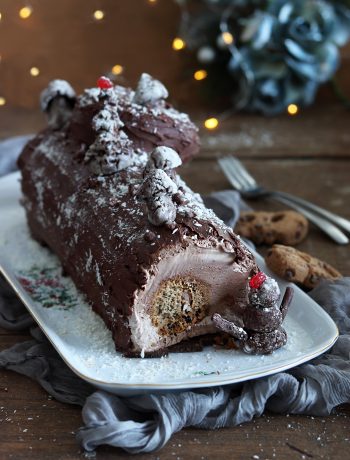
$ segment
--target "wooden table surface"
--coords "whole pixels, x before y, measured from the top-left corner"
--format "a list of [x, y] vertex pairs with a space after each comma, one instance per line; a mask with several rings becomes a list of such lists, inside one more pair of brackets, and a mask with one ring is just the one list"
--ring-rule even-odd
[[[218, 154], [233, 153], [240, 156], [258, 180], [268, 186], [294, 193], [350, 218], [350, 133], [349, 129], [350, 113], [337, 103], [312, 108], [294, 118], [285, 116], [269, 119], [256, 116], [236, 116], [228, 120], [214, 133], [203, 133], [202, 156], [183, 168], [182, 175], [194, 189], [200, 192], [208, 192], [230, 187], [214, 160]], [[174, 435], [169, 442], [160, 452], [138, 456], [139, 460], [210, 459], [335, 459], [344, 460], [349, 457], [350, 442], [350, 406], [346, 405], [338, 408], [334, 414], [326, 417], [314, 417], [266, 414], [246, 424], [229, 429], [210, 431], [188, 428]], [[75, 432], [82, 424], [80, 408], [60, 403], [54, 400], [36, 383], [18, 374], [1, 371], [0, 376], [0, 459], [76, 459], [85, 457], [75, 440]], [[337, 246], [316, 229], [312, 228], [309, 236], [300, 248], [320, 257], [332, 264], [345, 275], [350, 276], [350, 246]], [[43, 126], [42, 116], [36, 111], [8, 108], [1, 114], [0, 137], [33, 132]], [[11, 333], [0, 329], [0, 349], [4, 349], [29, 338], [28, 333]], [[103, 446], [97, 450], [97, 459], [126, 458], [130, 456], [118, 449]], [[267, 202], [253, 204], [260, 209], [272, 209], [280, 207]]]

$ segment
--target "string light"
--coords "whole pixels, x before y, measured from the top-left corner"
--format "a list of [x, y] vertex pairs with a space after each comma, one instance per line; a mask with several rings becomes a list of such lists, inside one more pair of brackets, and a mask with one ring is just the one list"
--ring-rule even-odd
[[287, 110], [290, 116], [291, 115], [296, 115], [298, 113], [299, 109], [299, 107], [295, 104], [289, 104], [287, 108]]
[[22, 7], [19, 11], [19, 17], [22, 19], [28, 19], [31, 15], [33, 11], [31, 7], [29, 6], [24, 6], [26, 7]]
[[156, 3], [158, 1], [156, 0], [148, 0], [149, 3], [152, 4]]
[[111, 71], [113, 75], [119, 75], [123, 73], [124, 69], [122, 65], [117, 64], [112, 67]]
[[182, 38], [178, 37], [174, 38], [172, 45], [173, 50], [178, 51], [179, 51], [185, 48], [186, 44], [184, 40]]
[[194, 79], [198, 81], [204, 80], [207, 76], [207, 71], [203, 69], [202, 69], [195, 71], [193, 77], [194, 75]]
[[40, 72], [39, 68], [38, 68], [34, 66], [35, 67], [30, 68], [30, 72], [29, 70], [31, 76], [36, 77], [40, 74]]
[[232, 44], [234, 40], [233, 36], [230, 32], [224, 31], [221, 36], [223, 41], [226, 45], [228, 45]]
[[4, 97], [0, 97], [0, 106], [4, 106], [6, 103], [6, 99]]
[[209, 118], [204, 121], [204, 125], [206, 129], [211, 130], [216, 129], [218, 127], [219, 123], [218, 119], [214, 117], [210, 117], [212, 118]]
[[93, 15], [95, 20], [99, 21], [103, 19], [105, 15], [104, 11], [100, 10], [95, 10], [97, 11], [94, 11]]
[[0, 11], [0, 22], [2, 18], [2, 13]]

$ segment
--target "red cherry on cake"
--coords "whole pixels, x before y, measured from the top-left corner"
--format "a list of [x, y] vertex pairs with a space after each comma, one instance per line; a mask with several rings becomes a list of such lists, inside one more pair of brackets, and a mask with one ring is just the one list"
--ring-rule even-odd
[[97, 86], [101, 89], [109, 89], [113, 87], [113, 84], [109, 78], [102, 76], [97, 80]]
[[255, 289], [259, 289], [262, 285], [266, 279], [267, 277], [264, 272], [259, 272], [251, 278], [249, 282], [249, 284], [250, 288]]

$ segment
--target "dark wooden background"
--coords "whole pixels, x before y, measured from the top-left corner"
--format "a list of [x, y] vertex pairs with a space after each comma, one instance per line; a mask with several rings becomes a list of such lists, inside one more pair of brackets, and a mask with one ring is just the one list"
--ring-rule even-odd
[[[78, 90], [95, 85], [97, 77], [108, 72], [116, 64], [124, 65], [125, 70], [121, 81], [134, 85], [141, 72], [152, 73], [165, 82], [171, 89], [176, 88], [181, 77], [181, 56], [171, 49], [172, 39], [176, 36], [179, 16], [179, 6], [172, 0], [159, 0], [154, 3], [144, 0], [61, 0], [57, 1], [37, 0], [29, 1], [34, 13], [26, 20], [20, 19], [18, 12], [26, 3], [20, 0], [0, 0], [0, 9], [2, 17], [0, 24], [0, 52], [1, 56], [0, 79], [0, 91], [6, 98], [10, 106], [33, 108], [37, 106], [38, 95], [44, 86], [53, 78], [67, 79]], [[102, 21], [93, 20], [93, 12], [99, 8], [106, 13]], [[29, 71], [34, 65], [40, 69], [40, 76], [32, 77]]]
[[[172, 52], [171, 43], [177, 32], [179, 9], [173, 0], [158, 0], [152, 4], [145, 0], [30, 0], [34, 12], [28, 20], [20, 20], [18, 12], [27, 2], [16, 0], [0, 0], [0, 97], [6, 97], [6, 105], [0, 107], [0, 139], [13, 135], [35, 132], [44, 126], [45, 121], [38, 108], [38, 94], [52, 78], [68, 79], [78, 91], [95, 83], [97, 77], [108, 72], [114, 64], [124, 65], [125, 70], [119, 82], [134, 85], [140, 73], [146, 71], [163, 80], [171, 92], [171, 100], [180, 108], [188, 111], [201, 127], [204, 118], [220, 111], [215, 96], [209, 105], [202, 102], [199, 83], [189, 79], [181, 53]], [[297, 194], [350, 218], [350, 113], [335, 96], [328, 84], [320, 90], [314, 106], [303, 110], [295, 117], [284, 115], [272, 118], [250, 115], [238, 114], [223, 122], [214, 133], [201, 128], [202, 146], [201, 156], [181, 170], [185, 179], [195, 190], [205, 193], [230, 187], [214, 160], [219, 155], [233, 153], [240, 156], [256, 177], [266, 185]], [[317, 459], [344, 460], [349, 457], [350, 437], [350, 406], [341, 406], [330, 417], [309, 417], [266, 414], [243, 426], [215, 431], [186, 429], [175, 435], [164, 449], [157, 453], [138, 456], [143, 460], [170, 459], [193, 460], [216, 459]], [[68, 459], [85, 458], [74, 438], [74, 433], [82, 423], [80, 409], [53, 401], [35, 382], [12, 372], [0, 372], [0, 459]], [[299, 247], [332, 264], [345, 275], [350, 276], [350, 248], [335, 245], [315, 228], [311, 228], [310, 236]], [[336, 78], [350, 97], [350, 46], [342, 50], [342, 66]], [[28, 333], [13, 333], [0, 329], [0, 350], [29, 338]], [[105, 447], [98, 450], [97, 459], [126, 458], [130, 456], [117, 449]], [[91, 16], [96, 9], [105, 11], [104, 21], [95, 22]], [[260, 209], [277, 209], [275, 204], [261, 202], [253, 205]], [[40, 68], [40, 76], [32, 77], [28, 71], [34, 66]]]
[[[29, 1], [17, 0], [0, 0], [0, 57], [0, 95], [6, 98], [7, 104], [1, 111], [2, 116], [9, 107], [36, 108], [39, 94], [43, 87], [53, 78], [67, 79], [79, 91], [86, 87], [94, 86], [98, 76], [108, 73], [114, 64], [121, 64], [125, 69], [119, 79], [122, 83], [134, 85], [142, 71], [150, 73], [163, 81], [170, 89], [172, 100], [179, 104], [193, 108], [193, 102], [200, 103], [196, 98], [203, 83], [191, 81], [186, 71], [183, 56], [186, 51], [174, 52], [171, 46], [173, 38], [177, 36], [180, 13], [179, 7], [174, 0], [98, 0], [33, 0]], [[28, 19], [20, 19], [18, 10], [27, 5], [31, 5], [32, 13]], [[345, 85], [348, 76], [347, 65], [343, 65], [336, 78]], [[323, 89], [321, 96], [327, 102], [334, 100], [334, 96], [328, 89]], [[93, 17], [93, 12], [98, 9], [104, 11], [105, 15], [102, 21], [96, 21]], [[347, 61], [350, 57], [350, 45], [342, 50], [343, 58]], [[33, 66], [38, 67], [41, 73], [36, 77], [30, 76], [30, 70]], [[215, 110], [215, 95], [206, 110]]]

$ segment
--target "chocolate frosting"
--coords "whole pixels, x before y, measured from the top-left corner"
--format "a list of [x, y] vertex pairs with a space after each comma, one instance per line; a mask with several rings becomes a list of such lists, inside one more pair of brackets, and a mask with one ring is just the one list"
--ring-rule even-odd
[[[199, 152], [199, 140], [197, 127], [192, 123], [187, 115], [176, 110], [164, 100], [160, 100], [153, 104], [136, 104], [133, 100], [135, 92], [130, 89], [115, 85], [113, 89], [118, 101], [117, 111], [120, 119], [124, 125], [122, 129], [133, 143], [134, 148], [150, 153], [156, 146], [165, 146], [173, 148], [180, 156], [183, 162], [188, 161]], [[98, 95], [96, 88], [88, 90], [80, 97], [73, 113], [69, 129], [69, 136], [79, 142], [90, 145], [94, 142], [96, 136], [91, 123], [92, 118], [101, 111], [104, 103]]]

